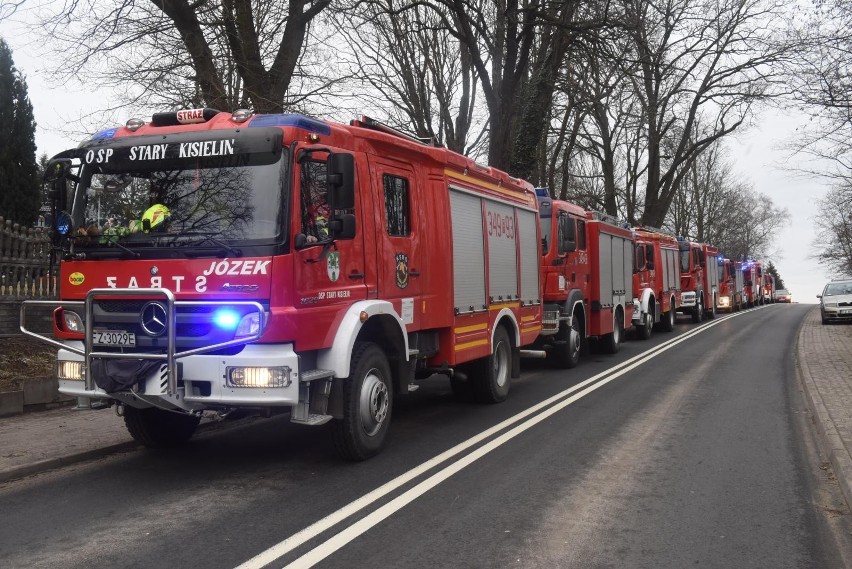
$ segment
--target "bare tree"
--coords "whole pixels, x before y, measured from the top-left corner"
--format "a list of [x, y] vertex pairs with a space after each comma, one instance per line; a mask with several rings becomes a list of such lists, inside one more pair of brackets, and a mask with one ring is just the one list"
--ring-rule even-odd
[[383, 112], [390, 124], [406, 130], [412, 130], [418, 137], [434, 140], [457, 152], [470, 152], [469, 139], [475, 121], [476, 95], [476, 77], [468, 47], [460, 44], [442, 25], [443, 19], [436, 16], [434, 11], [418, 5], [399, 12], [395, 0], [378, 0], [370, 3], [359, 3], [355, 9], [345, 11], [336, 20], [336, 28], [346, 35], [356, 70], [352, 75], [359, 78], [372, 93], [361, 95], [365, 99], [380, 96], [387, 107]]
[[204, 105], [224, 110], [250, 105], [256, 112], [281, 112], [287, 105], [286, 98], [298, 66], [310, 24], [329, 4], [331, 0], [291, 0], [281, 3], [270, 0], [224, 0], [212, 2], [190, 2], [186, 0], [114, 0], [108, 1], [79, 0], [65, 4], [41, 24], [56, 46], [54, 53], [66, 78], [83, 77], [126, 90], [128, 104], [162, 103]]
[[741, 180], [722, 145], [718, 142], [709, 146], [691, 165], [675, 197], [664, 226], [673, 233], [694, 241], [705, 242], [718, 246], [727, 257], [737, 260], [748, 258], [761, 258], [777, 255], [771, 246], [778, 231], [789, 222], [790, 214], [786, 209], [777, 207], [768, 196], [755, 192], [750, 184]]
[[780, 93], [778, 71], [772, 66], [789, 51], [789, 44], [782, 39], [784, 5], [778, 0], [664, 0], [661, 4], [644, 0], [626, 0], [623, 5], [627, 28], [634, 45], [637, 73], [627, 70], [635, 95], [642, 105], [647, 128], [647, 168], [642, 223], [660, 227], [676, 195], [678, 186], [699, 154], [710, 144], [736, 130], [749, 119], [754, 104]]
[[818, 215], [813, 219], [818, 230], [816, 239], [813, 243], [817, 259], [830, 270], [839, 275], [847, 275], [852, 276], [852, 183], [843, 183], [832, 188], [818, 203]]

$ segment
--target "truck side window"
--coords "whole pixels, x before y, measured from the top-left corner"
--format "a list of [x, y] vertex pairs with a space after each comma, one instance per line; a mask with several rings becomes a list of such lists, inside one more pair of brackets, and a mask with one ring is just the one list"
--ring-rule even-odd
[[410, 235], [409, 181], [405, 178], [385, 174], [383, 177], [383, 184], [385, 196], [385, 201], [387, 225], [387, 231], [390, 236], [394, 236], [401, 237]]
[[654, 255], [653, 246], [650, 244], [646, 244], [645, 247], [646, 251], [645, 254], [647, 262], [647, 268], [650, 270], [654, 270], [655, 266], [654, 265]]
[[645, 251], [644, 246], [640, 244], [636, 246], [635, 250], [634, 261], [634, 273], [644, 270], [646, 262], [645, 257]]
[[560, 213], [558, 226], [559, 234], [559, 248], [558, 252], [562, 254], [576, 250], [577, 245], [576, 240], [576, 229], [574, 220], [564, 213]]
[[306, 235], [309, 243], [323, 240], [329, 237], [329, 222], [331, 213], [328, 208], [327, 199], [327, 185], [326, 181], [327, 167], [325, 161], [308, 160], [301, 164], [300, 187], [302, 232]]
[[577, 250], [586, 250], [586, 240], [585, 221], [579, 220], [577, 222]]

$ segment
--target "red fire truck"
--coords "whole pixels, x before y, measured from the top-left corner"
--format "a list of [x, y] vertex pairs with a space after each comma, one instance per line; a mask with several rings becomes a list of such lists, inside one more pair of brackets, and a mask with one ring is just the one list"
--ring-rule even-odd
[[537, 188], [542, 239], [541, 276], [543, 287], [544, 312], [541, 338], [538, 342], [561, 367], [570, 368], [576, 366], [587, 338], [596, 338], [608, 353], [617, 353], [632, 315], [632, 281], [631, 277], [632, 253], [632, 237], [631, 232], [613, 223], [600, 214], [587, 212], [572, 203], [551, 199], [546, 189]]
[[634, 232], [635, 252], [634, 276], [633, 280], [634, 300], [633, 323], [641, 339], [649, 338], [655, 324], [664, 331], [672, 331], [676, 320], [676, 312], [680, 305], [680, 290], [681, 286], [678, 241], [673, 237], [659, 231], [646, 228], [636, 228]]
[[718, 293], [717, 248], [707, 244], [688, 241], [679, 237], [678, 242], [680, 253], [681, 287], [681, 305], [679, 309], [682, 313], [691, 315], [693, 322], [697, 323], [702, 321], [705, 316], [711, 319], [715, 317]]
[[763, 303], [763, 296], [762, 292], [763, 284], [763, 271], [762, 264], [758, 261], [748, 260], [742, 263], [741, 270], [743, 274], [744, 285], [743, 300], [748, 307], [753, 307]]
[[764, 272], [763, 289], [762, 288], [763, 302], [764, 304], [775, 303], [775, 292], [776, 288], [775, 283], [775, 277], [771, 274], [767, 272]]
[[720, 257], [717, 262], [719, 286], [719, 293], [717, 299], [717, 309], [721, 311], [731, 312], [740, 310], [743, 304], [743, 291], [744, 287], [743, 274], [740, 264]]
[[54, 158], [46, 169], [56, 200], [55, 230], [62, 251], [60, 296], [54, 316], [54, 339], [36, 334], [26, 327], [28, 303], [22, 308], [22, 331], [58, 346], [59, 390], [97, 408], [116, 406], [133, 437], [149, 446], [174, 445], [191, 437], [203, 412], [290, 411], [291, 421], [311, 426], [332, 421], [335, 445], [346, 458], [361, 460], [377, 453], [384, 445], [396, 395], [414, 390], [413, 380], [439, 373], [451, 376], [454, 390], [487, 403], [505, 400], [511, 378], [519, 375], [519, 350], [540, 336], [542, 307], [539, 278], [540, 238], [536, 198], [531, 185], [442, 148], [430, 146], [365, 117], [346, 125], [291, 114], [269, 115], [206, 110], [154, 114], [153, 121], [130, 120], [125, 127], [98, 132], [91, 140]]

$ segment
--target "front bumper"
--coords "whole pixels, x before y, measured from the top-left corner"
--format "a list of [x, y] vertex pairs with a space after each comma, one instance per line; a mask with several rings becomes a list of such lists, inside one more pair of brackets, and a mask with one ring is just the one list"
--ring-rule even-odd
[[[114, 398], [129, 404], [143, 404], [154, 401], [187, 410], [199, 410], [222, 407], [264, 407], [295, 406], [299, 401], [299, 361], [292, 344], [249, 344], [238, 354], [228, 356], [205, 354], [192, 355], [179, 359], [177, 386], [175, 393], [169, 393], [162, 368], [153, 372], [137, 386], [130, 390], [110, 394], [96, 386], [87, 390], [84, 380], [59, 379], [59, 392], [70, 396], [94, 398]], [[226, 371], [227, 367], [286, 367], [290, 369], [289, 382], [283, 387], [232, 387], [226, 381]], [[67, 350], [59, 350], [57, 362], [72, 361], [84, 363], [84, 357]]]
[[822, 315], [824, 320], [829, 321], [834, 321], [838, 322], [845, 321], [852, 321], [852, 307], [834, 308], [824, 307], [826, 308], [822, 308]]

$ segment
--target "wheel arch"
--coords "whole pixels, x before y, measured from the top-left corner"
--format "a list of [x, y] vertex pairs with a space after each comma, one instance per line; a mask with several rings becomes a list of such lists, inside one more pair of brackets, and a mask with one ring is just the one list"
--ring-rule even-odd
[[[408, 361], [408, 338], [405, 326], [390, 302], [377, 300], [367, 300], [354, 303], [345, 313], [339, 325], [331, 348], [320, 350], [317, 355], [317, 364], [319, 368], [333, 371], [335, 376], [340, 378], [349, 377], [352, 353], [356, 341], [372, 341], [384, 349], [389, 360], [399, 362]], [[367, 316], [362, 321], [362, 313]]]

